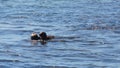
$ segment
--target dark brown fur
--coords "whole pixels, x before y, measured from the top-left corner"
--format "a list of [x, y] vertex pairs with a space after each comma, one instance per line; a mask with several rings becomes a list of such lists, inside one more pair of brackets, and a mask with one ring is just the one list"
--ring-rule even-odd
[[54, 38], [54, 36], [46, 36], [48, 35], [44, 32], [41, 32], [39, 35], [39, 37], [36, 33], [32, 33], [31, 36], [31, 40], [39, 40], [44, 41], [49, 40]]
[[34, 35], [31, 35], [31, 40], [39, 40], [40, 38], [40, 36], [39, 38], [37, 34]]
[[41, 39], [41, 40], [46, 41], [44, 40], [49, 40], [54, 38], [54, 36], [46, 36], [48, 35], [44, 32], [41, 32], [39, 35]]

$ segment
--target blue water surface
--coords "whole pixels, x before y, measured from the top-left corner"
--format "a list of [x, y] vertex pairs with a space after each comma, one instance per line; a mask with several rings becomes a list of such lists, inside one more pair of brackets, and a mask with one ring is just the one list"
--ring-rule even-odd
[[[0, 0], [0, 54], [0, 68], [120, 68], [120, 1], [118, 0]], [[31, 33], [34, 32], [38, 33], [38, 34], [43, 31], [47, 32], [48, 35], [54, 35], [55, 37], [56, 38], [49, 41], [45, 44], [44, 45], [39, 42], [31, 42], [30, 37]]]

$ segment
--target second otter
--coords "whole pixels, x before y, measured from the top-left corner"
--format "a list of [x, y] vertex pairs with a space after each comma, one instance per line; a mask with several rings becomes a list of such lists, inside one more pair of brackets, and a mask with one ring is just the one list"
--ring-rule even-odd
[[41, 32], [39, 35], [41, 40], [44, 41], [49, 40], [54, 38], [54, 36], [47, 36], [46, 32]]

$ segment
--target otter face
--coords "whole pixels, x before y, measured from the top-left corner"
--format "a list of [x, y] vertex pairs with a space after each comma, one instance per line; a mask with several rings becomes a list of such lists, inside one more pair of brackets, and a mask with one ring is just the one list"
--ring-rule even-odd
[[39, 40], [40, 39], [36, 33], [32, 33], [31, 36], [31, 40]]

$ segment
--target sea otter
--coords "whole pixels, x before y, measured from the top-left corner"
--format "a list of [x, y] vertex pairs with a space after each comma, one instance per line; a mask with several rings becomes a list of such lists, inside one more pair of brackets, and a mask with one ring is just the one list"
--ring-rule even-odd
[[34, 33], [31, 34], [31, 40], [39, 40], [41, 38], [37, 35], [38, 34], [34, 32]]
[[46, 32], [41, 32], [38, 37], [37, 32], [36, 34], [35, 32], [31, 34], [31, 40], [37, 40], [46, 41], [54, 38], [54, 36], [47, 36]]
[[40, 40], [44, 41], [49, 40], [54, 38], [54, 36], [47, 36], [46, 32], [42, 32], [38, 35], [40, 36]]

